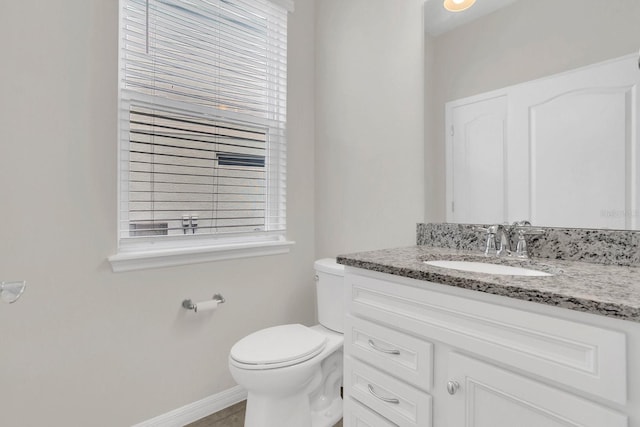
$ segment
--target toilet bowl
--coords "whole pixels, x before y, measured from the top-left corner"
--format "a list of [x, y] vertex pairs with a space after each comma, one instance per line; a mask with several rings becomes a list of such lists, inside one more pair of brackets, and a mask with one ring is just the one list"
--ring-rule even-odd
[[344, 302], [343, 267], [331, 259], [323, 259], [315, 262], [319, 325], [308, 327], [298, 324], [281, 325], [260, 330], [241, 339], [232, 348], [229, 355], [229, 369], [236, 382], [248, 391], [245, 427], [331, 427], [342, 418], [342, 403], [341, 392], [343, 366], [342, 362]]

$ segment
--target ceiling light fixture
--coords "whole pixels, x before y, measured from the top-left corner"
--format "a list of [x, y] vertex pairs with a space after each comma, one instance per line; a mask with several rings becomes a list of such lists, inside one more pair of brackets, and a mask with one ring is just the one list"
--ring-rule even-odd
[[453, 12], [460, 12], [465, 10], [469, 8], [474, 4], [476, 0], [444, 0], [443, 6], [447, 10]]

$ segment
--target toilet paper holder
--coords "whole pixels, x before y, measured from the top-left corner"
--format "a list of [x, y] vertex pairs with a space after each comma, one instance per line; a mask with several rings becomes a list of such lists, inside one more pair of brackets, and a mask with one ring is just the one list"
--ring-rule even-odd
[[[191, 299], [185, 299], [182, 303], [182, 307], [188, 310], [194, 310], [196, 313], [198, 309], [197, 307], [197, 303], [193, 303]], [[220, 294], [218, 293], [213, 295], [212, 300], [217, 302], [219, 304], [225, 303], [226, 301], [224, 297]]]
[[2, 281], [0, 284], [0, 300], [5, 302], [11, 304], [17, 301], [22, 295], [26, 287], [26, 281]]

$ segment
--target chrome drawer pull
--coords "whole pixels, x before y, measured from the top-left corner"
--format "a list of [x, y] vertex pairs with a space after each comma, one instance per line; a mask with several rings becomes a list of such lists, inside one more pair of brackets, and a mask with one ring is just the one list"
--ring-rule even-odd
[[398, 399], [394, 398], [386, 398], [378, 395], [374, 390], [373, 386], [370, 384], [368, 384], [368, 389], [371, 394], [378, 399], [383, 401], [387, 403], [395, 404], [399, 404], [400, 402]]
[[369, 346], [375, 350], [386, 354], [399, 355], [401, 351], [394, 349], [385, 349], [378, 347], [370, 338], [368, 341]]

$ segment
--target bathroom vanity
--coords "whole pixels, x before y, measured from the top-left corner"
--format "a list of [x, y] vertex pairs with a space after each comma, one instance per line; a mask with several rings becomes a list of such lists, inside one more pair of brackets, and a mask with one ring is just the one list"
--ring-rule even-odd
[[[605, 427], [640, 427], [640, 268], [632, 265], [610, 265], [612, 260], [600, 259], [605, 264], [563, 259], [534, 258], [530, 260], [507, 258], [485, 258], [479, 250], [475, 251], [421, 245], [413, 247], [358, 253], [338, 257], [338, 262], [346, 266], [345, 278], [347, 311], [345, 334], [344, 426], [522, 427], [570, 426]], [[430, 260], [470, 261], [532, 269], [552, 274], [542, 277], [499, 275], [446, 269], [426, 264]], [[611, 252], [602, 256], [621, 257]]]

